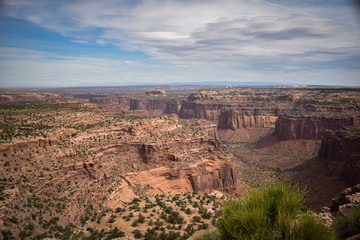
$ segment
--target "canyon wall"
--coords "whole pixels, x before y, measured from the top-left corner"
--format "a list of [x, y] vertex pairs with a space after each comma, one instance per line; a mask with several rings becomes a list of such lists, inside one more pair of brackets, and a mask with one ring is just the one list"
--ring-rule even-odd
[[234, 130], [239, 129], [255, 128], [267, 128], [274, 127], [276, 119], [279, 118], [275, 114], [271, 113], [267, 114], [261, 112], [259, 113], [253, 110], [247, 111], [225, 110], [220, 113], [218, 127], [220, 129], [230, 129]]
[[332, 176], [336, 177], [347, 182], [351, 184], [355, 184], [360, 182], [360, 135], [359, 131], [352, 132], [351, 129], [360, 129], [358, 128], [350, 128], [347, 130], [340, 130], [336, 132], [330, 131], [326, 131], [322, 140], [321, 147], [319, 151], [318, 156], [326, 162], [328, 167], [328, 173]]
[[98, 96], [96, 97], [91, 97], [89, 101], [93, 103], [110, 104], [114, 104], [119, 107], [123, 110], [145, 110], [151, 115], [171, 114], [173, 113], [177, 114], [179, 112], [181, 105], [181, 100], [169, 99], [158, 98], [146, 99], [141, 99], [130, 97], [121, 97], [117, 96], [111, 97]]
[[217, 121], [218, 120], [221, 113], [221, 110], [225, 108], [227, 106], [226, 105], [219, 103], [204, 103], [193, 101], [185, 101], [181, 106], [181, 108], [179, 112], [179, 117], [185, 119], [196, 118], [200, 118], [209, 120], [213, 120]]
[[130, 110], [145, 110], [149, 113], [154, 113], [151, 115], [156, 115], [178, 113], [181, 105], [181, 102], [177, 100], [169, 99], [131, 99], [130, 102]]
[[343, 127], [348, 126], [353, 126], [356, 121], [354, 117], [345, 118], [327, 117], [306, 116], [302, 117], [296, 117], [282, 116], [277, 119], [275, 125], [275, 129], [274, 134], [281, 140], [307, 139], [321, 139], [322, 135], [325, 130], [333, 130], [335, 131]]

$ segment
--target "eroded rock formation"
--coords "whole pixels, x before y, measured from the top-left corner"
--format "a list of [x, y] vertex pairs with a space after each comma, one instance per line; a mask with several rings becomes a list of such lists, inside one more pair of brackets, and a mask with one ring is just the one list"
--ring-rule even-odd
[[214, 189], [229, 192], [235, 190], [235, 177], [232, 165], [232, 157], [228, 158], [222, 158], [218, 159], [216, 158], [206, 159], [198, 163], [190, 165], [184, 165], [174, 168], [161, 167], [152, 169], [148, 171], [143, 171], [136, 173], [130, 173], [125, 176], [124, 177], [131, 186], [132, 187], [136, 187], [142, 189], [142, 193], [147, 195], [164, 194], [174, 194], [182, 192], [197, 191], [207, 193]]

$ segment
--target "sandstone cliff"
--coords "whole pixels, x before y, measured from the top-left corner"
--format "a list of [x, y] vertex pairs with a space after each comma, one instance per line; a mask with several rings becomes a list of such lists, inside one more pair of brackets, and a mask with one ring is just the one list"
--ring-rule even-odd
[[218, 120], [221, 113], [221, 108], [222, 110], [225, 106], [223, 104], [219, 103], [203, 103], [199, 102], [185, 101], [182, 105], [180, 110], [179, 113], [179, 117], [182, 118], [186, 119], [195, 118], [201, 118], [209, 120]]
[[350, 131], [353, 129], [360, 129], [358, 128], [350, 128], [347, 130], [340, 130], [336, 132], [330, 131], [326, 131], [324, 135], [320, 149], [318, 155], [322, 160], [326, 161], [328, 169], [328, 173], [332, 176], [336, 177], [347, 182], [351, 184], [355, 184], [360, 182], [360, 135], [359, 131]]
[[255, 111], [254, 110], [246, 111], [226, 110], [221, 112], [219, 119], [218, 129], [231, 129], [233, 130], [245, 128], [245, 129], [250, 128], [267, 128], [274, 127], [277, 117], [275, 114], [271, 113], [268, 114]]
[[280, 116], [277, 120], [275, 124], [275, 130], [274, 134], [281, 140], [306, 139], [321, 139], [322, 135], [325, 130], [334, 130], [334, 131], [346, 126], [353, 126], [355, 121], [354, 117], [343, 118], [329, 117], [322, 117], [312, 116], [298, 117]]
[[147, 195], [164, 194], [175, 194], [183, 192], [187, 192], [198, 191], [208, 193], [212, 190], [231, 191], [235, 190], [235, 178], [231, 160], [233, 158], [211, 158], [195, 164], [189, 165], [185, 165], [175, 168], [170, 168], [162, 167], [136, 173], [130, 173], [125, 176], [126, 181], [133, 187], [137, 186], [137, 188], [144, 189], [142, 193]]
[[115, 105], [120, 107], [120, 109], [125, 110], [129, 110], [130, 108], [130, 104], [131, 98], [129, 97], [123, 97], [113, 96], [115, 97], [107, 96], [108, 97], [102, 96], [91, 96], [90, 98], [90, 102], [95, 103], [116, 104]]
[[177, 100], [169, 99], [139, 99], [131, 98], [130, 103], [129, 109], [132, 110], [145, 110], [151, 115], [156, 115], [178, 113], [181, 105], [181, 102]]

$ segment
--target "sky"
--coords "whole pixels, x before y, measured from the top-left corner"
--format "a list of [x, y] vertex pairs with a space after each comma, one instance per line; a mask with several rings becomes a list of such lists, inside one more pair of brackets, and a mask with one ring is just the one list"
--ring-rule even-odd
[[360, 1], [331, 0], [199, 0], [12, 0], [0, 0], [0, 87], [67, 87], [90, 86], [112, 86], [142, 84], [183, 84], [203, 82], [262, 82], [285, 84], [360, 86]]

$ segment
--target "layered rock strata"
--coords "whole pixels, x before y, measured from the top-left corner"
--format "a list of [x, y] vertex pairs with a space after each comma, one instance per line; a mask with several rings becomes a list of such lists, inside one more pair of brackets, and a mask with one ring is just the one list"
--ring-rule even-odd
[[278, 117], [274, 114], [270, 113], [269, 114], [259, 113], [256, 111], [240, 111], [230, 110], [221, 111], [219, 118], [218, 129], [230, 129], [234, 130], [238, 129], [257, 128], [269, 128], [274, 126], [275, 122]]
[[174, 168], [161, 167], [152, 169], [148, 171], [143, 171], [136, 173], [130, 173], [124, 176], [124, 178], [131, 188], [137, 187], [137, 189], [143, 189], [143, 194], [151, 195], [160, 194], [175, 194], [183, 192], [191, 192], [196, 191], [208, 193], [212, 190], [217, 190], [229, 192], [235, 190], [235, 178], [234, 171], [232, 167], [232, 158], [210, 158], [195, 164], [189, 165], [184, 165]]

